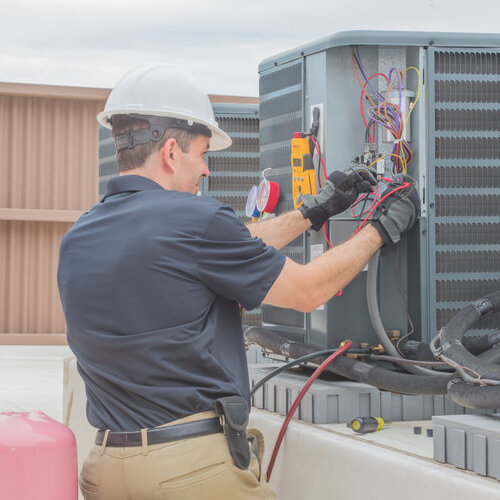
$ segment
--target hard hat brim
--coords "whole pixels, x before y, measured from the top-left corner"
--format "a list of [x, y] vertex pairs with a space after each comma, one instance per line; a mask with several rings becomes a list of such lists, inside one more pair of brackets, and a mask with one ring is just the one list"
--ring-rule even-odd
[[185, 120], [192, 120], [208, 127], [212, 134], [209, 151], [217, 151], [225, 149], [231, 146], [232, 142], [231, 137], [217, 126], [210, 122], [193, 117], [189, 117], [184, 114], [180, 113], [167, 112], [163, 113], [157, 110], [152, 111], [141, 109], [142, 110], [128, 109], [122, 109], [120, 110], [106, 110], [98, 114], [97, 117], [99, 124], [106, 128], [111, 129], [110, 119], [115, 115], [142, 114], [151, 116], [162, 116], [174, 118], [179, 118]]

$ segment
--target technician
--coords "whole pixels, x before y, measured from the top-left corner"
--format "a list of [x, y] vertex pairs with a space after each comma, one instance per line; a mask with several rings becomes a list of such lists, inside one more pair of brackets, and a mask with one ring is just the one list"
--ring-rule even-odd
[[[300, 209], [245, 227], [230, 208], [212, 198], [196, 196], [202, 179], [210, 174], [205, 159], [206, 152], [230, 147], [232, 139], [217, 126], [207, 94], [187, 75], [178, 69], [162, 65], [138, 68], [125, 75], [114, 88], [98, 121], [113, 131], [120, 175], [109, 180], [104, 198], [78, 220], [61, 241], [58, 282], [68, 330], [68, 342], [77, 359], [77, 367], [86, 385], [88, 421], [98, 429], [95, 445], [82, 467], [79, 484], [86, 500], [213, 499], [277, 498], [261, 473], [259, 457], [250, 452], [246, 433], [249, 397], [248, 375], [238, 303], [250, 310], [262, 303], [308, 312], [323, 304], [354, 278], [382, 245], [394, 243], [413, 225], [419, 214], [419, 199], [413, 183], [389, 185], [388, 189], [402, 188], [388, 196], [370, 224], [349, 241], [329, 251], [305, 266], [296, 263], [277, 251], [309, 228], [320, 229], [330, 216], [344, 212], [362, 192], [370, 191], [376, 182], [366, 168], [346, 173], [336, 171], [315, 197], [309, 197]], [[250, 431], [256, 442], [261, 442], [261, 433]]]

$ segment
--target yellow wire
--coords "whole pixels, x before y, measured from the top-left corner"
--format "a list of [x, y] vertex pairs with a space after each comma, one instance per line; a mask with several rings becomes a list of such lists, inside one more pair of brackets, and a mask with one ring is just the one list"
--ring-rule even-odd
[[377, 159], [370, 164], [369, 164], [367, 168], [369, 168], [376, 163], [381, 160], [388, 157], [395, 157], [399, 159], [402, 163], [403, 167], [403, 173], [406, 174], [406, 170], [407, 170], [406, 166], [406, 162], [403, 155], [403, 157], [399, 156], [401, 155], [391, 154], [386, 154]]
[[405, 136], [404, 135], [404, 131], [406, 127], [408, 121], [418, 101], [420, 96], [421, 78], [419, 70], [415, 67], [411, 66], [407, 68], [401, 73], [402, 78], [408, 70], [414, 70], [417, 74], [418, 82], [418, 86], [416, 99], [413, 103], [413, 106], [410, 106], [409, 112], [405, 120], [401, 133], [401, 137]]

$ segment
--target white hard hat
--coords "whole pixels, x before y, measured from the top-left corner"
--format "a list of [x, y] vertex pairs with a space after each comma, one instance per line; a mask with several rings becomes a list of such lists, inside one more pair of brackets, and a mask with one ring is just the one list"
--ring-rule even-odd
[[102, 126], [111, 129], [111, 116], [122, 114], [146, 115], [185, 120], [188, 125], [199, 124], [208, 128], [211, 133], [210, 151], [225, 149], [231, 145], [232, 139], [218, 127], [208, 95], [189, 74], [178, 68], [168, 65], [140, 66], [125, 74], [116, 85], [109, 96], [104, 111], [97, 115], [97, 119]]

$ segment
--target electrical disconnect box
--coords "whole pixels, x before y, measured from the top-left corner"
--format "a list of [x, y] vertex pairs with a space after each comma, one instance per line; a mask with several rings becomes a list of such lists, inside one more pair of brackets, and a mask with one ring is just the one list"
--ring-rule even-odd
[[[377, 299], [384, 328], [399, 337], [413, 332], [413, 339], [429, 342], [454, 314], [468, 303], [500, 288], [500, 36], [450, 33], [355, 31], [337, 34], [265, 60], [260, 65], [260, 169], [273, 168], [266, 177], [280, 184], [281, 193], [277, 213], [293, 209], [291, 154], [291, 142], [295, 132], [309, 132], [315, 108], [321, 110], [314, 161], [318, 189], [329, 172], [368, 165], [377, 175], [382, 191], [388, 178], [405, 172], [416, 179], [422, 202], [421, 219], [399, 246], [382, 249], [378, 270]], [[262, 323], [295, 340], [333, 347], [346, 337], [358, 342], [376, 343], [367, 309], [366, 290], [367, 272], [362, 272], [341, 294], [310, 314], [263, 305]], [[308, 232], [285, 247], [282, 252], [297, 262], [306, 263], [328, 249], [327, 237], [334, 246], [348, 239], [362, 223], [373, 203], [372, 196], [349, 211], [331, 219], [325, 232]], [[475, 325], [479, 334], [498, 328], [499, 318], [495, 313]]]

